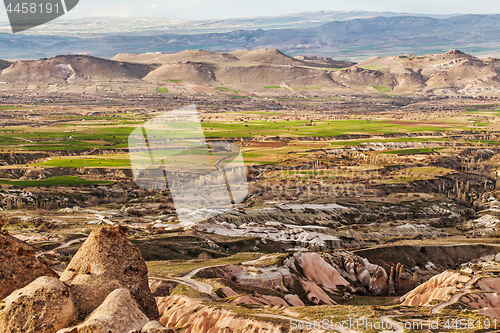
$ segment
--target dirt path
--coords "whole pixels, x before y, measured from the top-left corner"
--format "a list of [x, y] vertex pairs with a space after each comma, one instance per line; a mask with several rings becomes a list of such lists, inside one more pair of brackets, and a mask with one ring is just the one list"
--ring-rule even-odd
[[193, 285], [197, 287], [195, 289], [201, 292], [209, 294], [216, 299], [220, 298], [213, 292], [213, 288], [211, 285], [195, 280], [192, 279], [192, 277], [202, 270], [210, 268], [225, 266], [225, 264], [221, 264], [223, 265], [214, 265], [201, 267], [193, 270], [189, 273], [183, 277], [180, 278], [180, 280]]
[[35, 257], [39, 257], [49, 252], [61, 249], [66, 248], [74, 244], [87, 239], [87, 237], [83, 237], [85, 238], [80, 238], [71, 240], [51, 250], [40, 253], [35, 255]]
[[98, 218], [97, 219], [109, 225], [114, 225], [115, 223], [105, 218], [106, 217], [100, 214], [96, 214], [94, 215]]
[[445, 302], [434, 307], [431, 311], [432, 314], [436, 314], [440, 312], [443, 308], [455, 303], [464, 295], [465, 295], [471, 292], [471, 290], [470, 290], [472, 286], [476, 281], [480, 279], [480, 277], [475, 275], [473, 275], [473, 277], [468, 281], [464, 287], [462, 292], [453, 296], [452, 297], [448, 302]]
[[15, 139], [23, 140], [29, 143], [33, 143], [34, 141], [24, 138], [18, 137], [12, 137]]
[[397, 316], [385, 315], [387, 316], [381, 316], [380, 319], [383, 322], [389, 325], [393, 328], [393, 331], [383, 331], [386, 332], [391, 332], [400, 333], [404, 333], [404, 326], [391, 318], [395, 317]]
[[215, 300], [220, 298], [215, 294], [211, 285], [192, 279], [192, 277], [202, 270], [210, 268], [225, 266], [227, 264], [222, 264], [218, 265], [213, 265], [200, 267], [195, 269], [191, 271], [186, 275], [182, 277], [178, 278], [173, 277], [171, 278], [162, 278], [150, 276], [148, 278], [165, 281], [170, 281], [180, 283], [188, 286], [200, 292], [205, 293], [211, 295]]

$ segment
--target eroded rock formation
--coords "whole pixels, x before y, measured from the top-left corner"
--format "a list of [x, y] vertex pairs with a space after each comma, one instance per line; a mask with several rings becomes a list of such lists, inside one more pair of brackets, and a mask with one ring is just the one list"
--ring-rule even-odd
[[126, 233], [125, 228], [102, 228], [94, 230], [73, 258], [68, 266], [61, 276], [60, 280], [71, 284], [73, 293], [81, 313], [89, 313], [96, 309], [113, 290], [121, 288], [128, 289], [142, 311], [152, 320], [158, 319], [158, 311], [148, 285], [147, 268], [139, 250], [125, 237]]
[[212, 308], [206, 305], [201, 301], [182, 296], [170, 296], [163, 298], [157, 298], [157, 302], [160, 313], [160, 323], [167, 327], [179, 328], [188, 327], [182, 333], [222, 332], [227, 333], [231, 332], [248, 333], [281, 333], [285, 331], [283, 327], [271, 323], [244, 318], [236, 318], [230, 311], [218, 308]]
[[16, 290], [24, 287], [36, 279], [42, 276], [59, 277], [55, 272], [42, 262], [34, 257], [33, 248], [27, 244], [9, 235], [7, 231], [0, 230], [0, 258], [3, 258], [0, 261], [0, 299], [4, 298]]
[[77, 318], [76, 306], [70, 294], [69, 287], [58, 279], [53, 277], [41, 277], [36, 280], [27, 286], [14, 292], [4, 300], [5, 304], [4, 308], [0, 313], [0, 331], [7, 333], [22, 332], [53, 333], [72, 324]]
[[[159, 314], [156, 304], [148, 285], [147, 268], [138, 249], [134, 247], [126, 237], [126, 229], [119, 227], [95, 229], [79, 250], [60, 279], [50, 276], [40, 277], [23, 288], [13, 292], [4, 301], [4, 305], [0, 312], [0, 333], [128, 333], [132, 331], [138, 333], [171, 333], [176, 331], [167, 329], [158, 322]], [[24, 255], [28, 257], [33, 255], [31, 248], [7, 235], [2, 233], [0, 250], [11, 254], [12, 259]], [[33, 274], [23, 271], [24, 274]], [[49, 270], [50, 275], [55, 274]]]

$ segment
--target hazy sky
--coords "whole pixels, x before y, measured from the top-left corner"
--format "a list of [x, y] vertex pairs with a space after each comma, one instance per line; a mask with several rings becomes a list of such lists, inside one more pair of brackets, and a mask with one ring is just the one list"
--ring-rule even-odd
[[[391, 0], [382, 1], [372, 0], [311, 0], [307, 1], [301, 0], [253, 0], [239, 1], [217, 0], [143, 0], [139, 1], [123, 0], [80, 0], [79, 5], [63, 18], [110, 16], [146, 17], [160, 17], [177, 18], [197, 20], [202, 19], [215, 19], [239, 17], [268, 16], [310, 11], [331, 10], [359, 10], [382, 11], [440, 14], [455, 14], [459, 13], [468, 14], [485, 14], [500, 13], [500, 1], [496, 0], [423, 0], [413, 1]], [[6, 13], [3, 8], [0, 12], [0, 21], [7, 20]]]

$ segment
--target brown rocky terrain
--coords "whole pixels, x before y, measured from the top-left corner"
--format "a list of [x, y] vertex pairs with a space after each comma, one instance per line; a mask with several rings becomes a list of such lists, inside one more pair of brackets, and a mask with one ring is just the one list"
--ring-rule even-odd
[[145, 81], [156, 82], [160, 82], [164, 80], [180, 80], [195, 83], [200, 85], [207, 84], [215, 84], [216, 82], [213, 65], [202, 63], [196, 63], [189, 61], [184, 62], [177, 62], [170, 64], [166, 64], [148, 74], [143, 78]]
[[422, 306], [430, 308], [432, 314], [436, 314], [441, 313], [442, 309], [453, 305], [457, 303], [464, 304], [472, 308], [479, 314], [484, 315], [496, 320], [500, 319], [500, 305], [499, 301], [500, 283], [500, 279], [497, 274], [500, 256], [497, 255], [496, 258], [484, 258], [487, 259], [493, 259], [474, 265], [469, 265], [458, 271], [453, 271], [449, 270], [435, 276], [426, 282], [409, 292], [400, 299], [402, 305], [409, 306]]
[[74, 301], [68, 286], [56, 278], [43, 276], [39, 278], [27, 286], [14, 292], [4, 300], [5, 306], [0, 312], [0, 326], [2, 332], [55, 332], [71, 325], [78, 317], [77, 305]]
[[349, 67], [356, 63], [345, 61], [334, 60], [330, 58], [323, 58], [306, 56], [296, 57], [293, 58], [276, 49], [260, 49], [258, 50], [240, 50], [229, 52], [217, 52], [201, 50], [186, 50], [178, 53], [166, 54], [160, 52], [141, 54], [121, 53], [111, 58], [112, 60], [148, 64], [160, 64], [191, 61], [192, 62], [219, 63], [270, 64], [277, 65], [302, 66], [340, 68]]
[[[320, 253], [308, 252], [291, 254], [281, 261], [269, 256], [265, 256], [257, 260], [246, 262], [239, 265], [230, 265], [208, 268], [196, 275], [201, 278], [219, 279], [220, 283], [225, 283], [226, 287], [219, 289], [218, 293], [230, 299], [232, 304], [253, 304], [283, 307], [320, 304], [333, 305], [338, 303], [331, 297], [350, 297], [351, 294], [376, 296], [401, 295], [412, 289], [413, 282], [409, 274], [399, 263], [388, 274], [385, 269], [349, 252], [339, 251], [330, 253]], [[244, 296], [248, 291], [245, 286], [250, 286], [252, 290], [256, 290], [252, 296]]]
[[350, 67], [357, 64], [353, 62], [342, 60], [335, 60], [331, 58], [324, 57], [310, 56], [296, 56], [293, 58], [302, 61], [307, 64], [311, 64], [313, 66], [323, 67], [330, 68], [343, 68]]
[[458, 292], [462, 288], [464, 287], [465, 283], [471, 280], [471, 276], [467, 274], [463, 274], [459, 272], [445, 271], [419, 286], [401, 298], [403, 305], [412, 306], [423, 306], [431, 304], [434, 300], [449, 301], [452, 295]]
[[32, 247], [12, 236], [6, 231], [0, 229], [0, 256], [2, 259], [0, 262], [0, 299], [4, 298], [16, 290], [24, 287], [41, 276], [58, 277], [56, 273], [41, 261], [35, 258]]
[[117, 61], [150, 64], [157, 64], [162, 65], [166, 63], [183, 62], [191, 61], [192, 62], [206, 62], [235, 63], [240, 60], [230, 53], [222, 53], [200, 50], [186, 50], [178, 53], [166, 54], [158, 52], [142, 54], [122, 53], [118, 54], [110, 59]]
[[[117, 227], [113, 228], [99, 228], [93, 231], [72, 260], [60, 279], [50, 276], [42, 276], [21, 289], [16, 290], [4, 299], [0, 313], [0, 332], [5, 333], [23, 332], [30, 333], [102, 333], [106, 332], [121, 333], [129, 333], [132, 329], [136, 332], [172, 332], [154, 321], [159, 319], [159, 312], [148, 285], [147, 268], [140, 253], [125, 236], [127, 229]], [[30, 273], [23, 272], [19, 275]]]
[[182, 333], [221, 332], [227, 333], [229, 332], [252, 333], [280, 333], [284, 330], [283, 326], [265, 322], [256, 318], [252, 319], [237, 317], [229, 311], [224, 309], [210, 307], [199, 300], [181, 296], [171, 296], [163, 298], [157, 298], [158, 307], [161, 315], [160, 323], [168, 327], [169, 326], [177, 328], [187, 328]]
[[[308, 64], [302, 60], [296, 59], [288, 56], [276, 49], [261, 49], [257, 50], [238, 50], [229, 53], [239, 59], [241, 62], [252, 63], [257, 63], [278, 65], [299, 66], [303, 66]], [[311, 65], [316, 65], [316, 67], [324, 67], [319, 64], [315, 64], [311, 61], [308, 63]]]

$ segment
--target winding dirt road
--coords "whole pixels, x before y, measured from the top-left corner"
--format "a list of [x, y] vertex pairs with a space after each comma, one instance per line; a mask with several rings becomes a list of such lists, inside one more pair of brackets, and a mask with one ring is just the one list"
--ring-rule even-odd
[[380, 319], [383, 322], [389, 325], [393, 328], [393, 331], [385, 331], [381, 333], [387, 332], [404, 333], [404, 326], [391, 318], [395, 317], [397, 316], [385, 315], [387, 316], [381, 316]]
[[150, 279], [175, 282], [183, 284], [188, 286], [200, 292], [208, 294], [215, 299], [220, 299], [215, 293], [212, 286], [203, 282], [192, 279], [192, 277], [202, 270], [210, 268], [226, 266], [226, 264], [220, 264], [218, 265], [204, 266], [195, 269], [191, 271], [186, 275], [182, 277], [178, 278], [173, 277], [171, 278], [161, 278], [157, 277], [149, 276]]
[[87, 237], [83, 237], [85, 238], [80, 238], [71, 240], [51, 250], [36, 254], [35, 257], [39, 257], [49, 252], [61, 249], [66, 248], [74, 244], [87, 239]]

